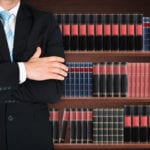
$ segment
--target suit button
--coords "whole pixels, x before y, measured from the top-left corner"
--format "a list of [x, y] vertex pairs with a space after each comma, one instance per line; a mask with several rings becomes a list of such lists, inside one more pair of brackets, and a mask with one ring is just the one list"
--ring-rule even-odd
[[8, 121], [12, 122], [14, 119], [12, 115], [9, 115], [8, 117]]

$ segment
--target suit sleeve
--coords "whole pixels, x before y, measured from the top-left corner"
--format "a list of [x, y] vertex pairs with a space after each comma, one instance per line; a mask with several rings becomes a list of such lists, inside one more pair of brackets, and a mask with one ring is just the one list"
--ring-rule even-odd
[[[13, 94], [14, 99], [25, 102], [31, 102], [52, 103], [56, 103], [60, 98], [62, 94], [63, 90], [63, 81], [55, 80], [54, 80], [50, 79], [52, 80], [38, 81], [28, 80], [23, 84], [19, 85], [19, 88]], [[55, 20], [53, 15], [49, 16], [51, 17], [49, 27], [49, 29], [46, 36], [47, 40], [45, 41], [47, 41], [45, 45], [45, 55], [48, 56], [57, 56], [64, 57], [64, 51], [63, 47], [61, 34], [58, 26]]]
[[19, 76], [19, 69], [17, 63], [1, 63], [0, 66], [0, 102], [3, 102], [7, 99], [5, 98], [9, 99], [7, 98], [11, 95], [11, 91], [12, 91], [18, 88]]

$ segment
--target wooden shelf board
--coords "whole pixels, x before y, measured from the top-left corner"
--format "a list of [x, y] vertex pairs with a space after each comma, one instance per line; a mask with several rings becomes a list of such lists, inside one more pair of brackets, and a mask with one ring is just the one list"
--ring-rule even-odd
[[67, 61], [71, 61], [78, 62], [78, 61], [85, 62], [95, 62], [112, 61], [119, 61], [136, 62], [148, 62], [150, 61], [149, 57], [150, 59], [150, 52], [145, 52], [141, 51], [135, 52], [137, 51], [133, 52], [126, 51], [122, 52], [123, 51], [119, 52], [120, 51], [116, 52], [112, 51], [111, 52], [99, 51], [100, 52], [96, 51], [67, 51], [66, 50], [65, 55]]
[[55, 144], [55, 148], [56, 150], [58, 149], [71, 150], [82, 149], [87, 150], [92, 149], [90, 150], [100, 149], [104, 150], [105, 149], [119, 149], [117, 150], [124, 149], [143, 149], [141, 150], [146, 149], [150, 149], [150, 144], [135, 144], [137, 143], [133, 144], [71, 144], [67, 143], [69, 144]]

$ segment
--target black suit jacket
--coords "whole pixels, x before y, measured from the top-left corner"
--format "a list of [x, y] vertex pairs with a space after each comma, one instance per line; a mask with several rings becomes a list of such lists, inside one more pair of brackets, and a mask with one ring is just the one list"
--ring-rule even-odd
[[19, 84], [19, 73], [18, 66], [16, 62], [24, 62], [28, 60], [33, 54], [39, 45], [42, 49], [42, 53], [41, 57], [48, 56], [57, 56], [64, 57], [63, 47], [62, 42], [60, 31], [54, 17], [51, 13], [47, 13], [39, 11], [31, 7], [23, 2], [21, 2], [16, 22], [15, 34], [13, 55], [14, 61], [12, 64], [10, 61], [10, 57], [5, 35], [3, 27], [0, 22], [0, 149], [3, 150], [44, 150], [48, 150], [53, 149], [51, 135], [50, 125], [48, 119], [48, 112], [47, 103], [54, 103], [58, 101], [62, 93], [63, 85], [62, 81], [53, 80], [39, 81], [28, 80], [22, 84]]

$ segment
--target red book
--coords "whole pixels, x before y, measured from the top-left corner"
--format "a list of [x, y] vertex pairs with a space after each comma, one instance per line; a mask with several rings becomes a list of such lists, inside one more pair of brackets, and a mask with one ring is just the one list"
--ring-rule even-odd
[[149, 97], [150, 95], [150, 63], [145, 63], [145, 97]]
[[145, 63], [141, 63], [141, 90], [140, 91], [141, 97], [144, 97], [145, 95]]
[[132, 77], [131, 81], [132, 83], [131, 82], [132, 86], [132, 91], [131, 96], [134, 97], [136, 96], [136, 64], [138, 63], [132, 63], [132, 67], [130, 68], [132, 68], [131, 79]]
[[128, 63], [128, 97], [132, 97], [132, 63]]
[[140, 77], [141, 71], [141, 67], [140, 63], [137, 63], [136, 66], [136, 74], [135, 78], [136, 82], [135, 80], [136, 86], [136, 97], [140, 97], [140, 88], [141, 84], [140, 86], [141, 80], [141, 75]]

